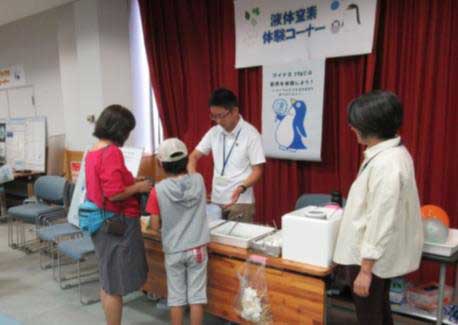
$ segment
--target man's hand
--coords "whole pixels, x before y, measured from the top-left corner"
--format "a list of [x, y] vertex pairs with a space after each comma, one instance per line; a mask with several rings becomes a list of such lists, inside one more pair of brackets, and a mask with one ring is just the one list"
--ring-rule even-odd
[[235, 190], [233, 192], [231, 196], [231, 201], [227, 204], [223, 207], [225, 208], [228, 208], [237, 202], [239, 198], [241, 193], [244, 192], [244, 188], [241, 186], [237, 186]]
[[361, 269], [355, 280], [353, 284], [353, 292], [357, 295], [361, 297], [366, 297], [369, 295], [370, 287], [372, 280], [372, 273]]

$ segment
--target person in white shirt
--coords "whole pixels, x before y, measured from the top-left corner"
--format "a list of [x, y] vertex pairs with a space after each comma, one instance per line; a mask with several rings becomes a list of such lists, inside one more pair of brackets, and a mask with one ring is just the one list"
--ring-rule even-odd
[[393, 93], [377, 90], [366, 94], [352, 101], [348, 109], [348, 121], [360, 144], [367, 146], [357, 178], [351, 186], [338, 236], [334, 257], [336, 263], [342, 265], [348, 284], [352, 287], [357, 316], [360, 324], [393, 324], [389, 300], [390, 279], [411, 272], [419, 268], [423, 243], [423, 233], [419, 200], [412, 158], [398, 135], [398, 130], [401, 126], [403, 117], [402, 105], [399, 100]]
[[214, 91], [209, 99], [210, 117], [217, 125], [213, 126], [204, 136], [189, 157], [188, 172], [195, 172], [198, 160], [203, 156], [212, 152], [214, 166], [212, 186], [211, 201], [221, 206], [223, 210], [223, 215], [226, 219], [252, 222], [254, 214], [254, 198], [252, 186], [261, 179], [265, 157], [260, 135], [256, 128], [244, 120], [240, 114], [237, 99], [234, 93], [227, 89], [221, 88]]

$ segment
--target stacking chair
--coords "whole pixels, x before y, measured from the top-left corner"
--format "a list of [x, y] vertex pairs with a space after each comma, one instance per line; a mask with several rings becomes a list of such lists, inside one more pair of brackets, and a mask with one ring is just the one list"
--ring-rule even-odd
[[[58, 219], [65, 215], [64, 198], [64, 194], [67, 184], [65, 178], [58, 176], [41, 176], [36, 181], [34, 185], [35, 198], [31, 199], [26, 199], [22, 205], [11, 207], [8, 211], [8, 242], [10, 247], [22, 249], [27, 253], [33, 252], [33, 246], [39, 241], [35, 238], [30, 240], [26, 240], [25, 224], [35, 225], [35, 231], [42, 225], [43, 217]], [[16, 242], [13, 238], [16, 231]], [[16, 225], [16, 230], [14, 229]]]
[[[98, 273], [97, 269], [83, 273], [81, 269], [81, 262], [85, 261], [89, 256], [95, 254], [95, 249], [91, 238], [88, 233], [83, 233], [82, 237], [62, 241], [57, 244], [58, 268], [58, 277], [61, 288], [66, 289], [76, 285], [65, 281], [77, 278], [78, 291], [81, 304], [86, 305], [99, 301], [99, 297], [91, 299], [83, 297], [81, 288], [83, 284], [82, 278], [85, 277], [86, 279], [83, 283], [91, 282], [98, 280], [98, 276], [94, 279], [90, 279], [90, 277]], [[64, 257], [73, 261], [76, 265], [76, 276], [71, 278], [63, 279], [62, 271], [63, 259]]]
[[[42, 244], [40, 248], [40, 266], [43, 270], [52, 266], [54, 279], [57, 279], [55, 271], [56, 269], [55, 261], [57, 257], [55, 248], [58, 243], [59, 242], [66, 239], [70, 239], [82, 234], [79, 228], [68, 222], [65, 218], [72, 203], [72, 198], [75, 185], [74, 183], [67, 183], [68, 185], [65, 190], [64, 199], [64, 205], [65, 209], [60, 217], [55, 214], [47, 215], [43, 215], [41, 220], [44, 225], [37, 230], [37, 236]], [[44, 264], [43, 259], [46, 252], [51, 258], [51, 264]]]
[[304, 194], [300, 196], [296, 202], [295, 206], [295, 210], [303, 208], [307, 206], [313, 205], [316, 206], [320, 206], [330, 202], [331, 200], [331, 195], [329, 194]]
[[[326, 204], [331, 202], [331, 198], [332, 198], [330, 194], [315, 193], [313, 194], [304, 194], [299, 197], [296, 202], [295, 206], [295, 210], [303, 208], [307, 206], [313, 205], [316, 206], [321, 206], [326, 205]], [[342, 198], [342, 203], [344, 207], [346, 202], [345, 198]]]

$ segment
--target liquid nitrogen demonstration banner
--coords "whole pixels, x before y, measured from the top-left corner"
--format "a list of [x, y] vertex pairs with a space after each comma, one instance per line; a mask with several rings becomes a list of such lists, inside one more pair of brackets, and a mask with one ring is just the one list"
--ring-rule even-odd
[[236, 68], [266, 65], [283, 64], [298, 60], [306, 60], [365, 54], [372, 52], [377, 0], [254, 0], [253, 0], [235, 0], [236, 50]]

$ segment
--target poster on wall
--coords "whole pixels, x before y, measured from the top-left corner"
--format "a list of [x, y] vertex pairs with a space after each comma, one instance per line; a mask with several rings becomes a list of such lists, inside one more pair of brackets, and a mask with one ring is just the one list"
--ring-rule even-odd
[[264, 66], [263, 71], [262, 131], [262, 138], [266, 156], [274, 158], [297, 160], [306, 160], [317, 161], [321, 160], [322, 127], [325, 59], [307, 61], [300, 61], [284, 65]]
[[36, 172], [45, 172], [46, 152], [46, 117], [40, 116], [41, 117], [21, 118], [15, 118], [6, 120], [6, 135], [5, 137], [6, 163], [13, 167], [17, 171], [21, 171], [28, 170]]
[[70, 171], [71, 179], [73, 183], [77, 183], [76, 182], [78, 178], [81, 167], [81, 162], [79, 161], [70, 161]]
[[324, 58], [365, 54], [372, 52], [376, 7], [376, 0], [287, 0], [280, 1], [273, 0], [235, 0], [236, 50], [236, 68], [287, 63], [297, 60], [320, 59]]
[[12, 88], [13, 87], [24, 86], [26, 83], [25, 74], [24, 69], [22, 65], [13, 65], [13, 66], [2, 68], [0, 68], [0, 89]]

